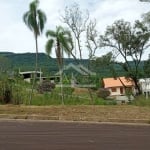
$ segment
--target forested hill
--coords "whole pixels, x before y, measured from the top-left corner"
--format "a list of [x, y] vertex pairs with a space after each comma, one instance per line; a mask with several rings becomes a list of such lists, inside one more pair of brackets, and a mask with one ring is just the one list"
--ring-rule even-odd
[[[3, 57], [8, 58], [5, 61], [9, 62], [10, 66], [9, 68], [11, 68], [13, 70], [20, 69], [22, 71], [29, 70], [33, 70], [35, 67], [35, 57], [36, 57], [35, 53], [18, 53], [4, 52], [0, 52], [0, 56]], [[46, 72], [51, 72], [52, 74], [58, 71], [58, 67], [56, 58], [51, 58], [53, 57], [48, 56], [44, 53], [39, 53], [38, 56], [38, 65], [39, 69], [42, 69], [42, 71], [48, 73]], [[70, 58], [65, 58], [64, 60], [64, 64], [75, 63], [77, 62], [74, 59]], [[83, 59], [81, 63], [86, 65], [88, 62], [89, 61], [85, 59], [84, 61]]]
[[[0, 61], [0, 67], [8, 68], [12, 70], [18, 70], [20, 69], [21, 71], [34, 70], [35, 64], [35, 53], [18, 53], [4, 52], [0, 52], [1, 63]], [[38, 65], [39, 69], [40, 69], [46, 74], [48, 73], [53, 74], [57, 72], [58, 71], [58, 67], [56, 58], [53, 58], [48, 56], [44, 53], [39, 53], [38, 56]], [[92, 65], [91, 70], [98, 73], [103, 77], [110, 76], [112, 76], [110, 69], [102, 65], [101, 66], [97, 65]], [[119, 65], [115, 65], [115, 70], [116, 70], [118, 75], [123, 75], [125, 74], [121, 67]], [[66, 65], [70, 63], [74, 63], [75, 65], [76, 61], [74, 59], [70, 58], [65, 58], [64, 60], [64, 64]], [[79, 62], [85, 66], [87, 66], [89, 62], [87, 59], [85, 59]], [[141, 69], [143, 66], [143, 62], [141, 62]]]

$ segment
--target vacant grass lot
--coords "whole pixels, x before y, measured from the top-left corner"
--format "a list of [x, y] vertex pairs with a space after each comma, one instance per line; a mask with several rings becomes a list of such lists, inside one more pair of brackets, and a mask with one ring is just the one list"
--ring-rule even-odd
[[54, 120], [81, 121], [86, 121], [107, 122], [129, 122], [134, 123], [132, 122], [141, 123], [150, 123], [150, 107], [144, 107], [125, 105], [105, 106], [80, 105], [78, 106], [67, 106], [63, 105], [55, 106], [27, 106], [19, 105], [21, 106], [7, 105], [0, 105], [0, 118], [15, 119], [35, 119], [50, 120]]

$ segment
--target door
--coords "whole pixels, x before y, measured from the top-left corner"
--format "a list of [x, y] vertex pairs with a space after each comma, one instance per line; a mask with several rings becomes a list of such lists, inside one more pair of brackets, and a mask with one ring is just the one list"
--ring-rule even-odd
[[123, 92], [123, 87], [120, 87], [120, 93], [122, 96]]

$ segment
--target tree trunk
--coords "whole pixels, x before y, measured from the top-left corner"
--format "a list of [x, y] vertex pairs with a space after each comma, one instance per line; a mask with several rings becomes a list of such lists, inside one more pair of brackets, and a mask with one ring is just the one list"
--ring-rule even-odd
[[38, 64], [38, 45], [37, 36], [35, 33], [35, 40], [36, 48], [36, 52], [35, 65], [35, 70], [34, 68], [35, 71], [33, 75], [32, 88], [29, 101], [29, 103], [30, 105], [33, 97], [33, 93], [35, 84], [37, 72]]
[[136, 95], [138, 95], [142, 94], [140, 87], [138, 83], [138, 80], [135, 78], [133, 78], [134, 84], [135, 82], [135, 87], [137, 91]]
[[61, 52], [61, 48], [60, 43], [58, 38], [57, 37], [57, 42], [56, 43], [57, 47], [55, 51], [56, 51], [57, 62], [59, 67], [60, 79], [61, 94], [61, 97], [62, 105], [64, 105], [64, 100], [63, 85], [63, 49]]
[[60, 78], [61, 90], [61, 97], [62, 105], [64, 105], [64, 99], [63, 86], [63, 76], [62, 67], [60, 70]]

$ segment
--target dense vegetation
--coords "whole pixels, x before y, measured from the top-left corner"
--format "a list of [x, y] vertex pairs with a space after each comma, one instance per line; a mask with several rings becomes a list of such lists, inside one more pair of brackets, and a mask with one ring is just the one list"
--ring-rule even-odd
[[[35, 0], [29, 4], [29, 9], [23, 16], [23, 21], [33, 33], [35, 40], [36, 53], [24, 53], [20, 54], [5, 52], [0, 52], [0, 74], [1, 72], [0, 81], [0, 103], [27, 104], [39, 104], [37, 105], [46, 104], [101, 104], [116, 104], [113, 99], [104, 101], [110, 93], [104, 89], [99, 89], [101, 87], [101, 82], [104, 77], [112, 77], [125, 76], [130, 78], [134, 81], [135, 89], [138, 91], [136, 95], [142, 94], [140, 86], [138, 83], [139, 78], [150, 77], [150, 72], [149, 68], [150, 60], [142, 61], [143, 52], [150, 47], [149, 40], [150, 42], [150, 29], [149, 14], [146, 14], [142, 22], [137, 20], [133, 25], [129, 22], [122, 20], [117, 20], [111, 25], [109, 25], [103, 35], [100, 34], [96, 26], [96, 20], [91, 20], [88, 10], [84, 13], [76, 3], [70, 7], [65, 7], [64, 14], [62, 17], [62, 22], [66, 24], [66, 28], [58, 25], [55, 30], [48, 29], [45, 36], [49, 39], [45, 44], [45, 49], [46, 53], [39, 53], [38, 44], [38, 37], [42, 34], [47, 18], [44, 12], [38, 8], [39, 4], [39, 0]], [[30, 83], [25, 83], [19, 75], [18, 77], [18, 71], [31, 71], [31, 70], [36, 72], [40, 70], [44, 73], [43, 76], [50, 77], [48, 76], [59, 75], [59, 83], [55, 86], [48, 81], [39, 84], [36, 74], [32, 75], [32, 79]], [[111, 51], [100, 57], [96, 56], [96, 51], [100, 51], [101, 49], [107, 47]], [[116, 58], [120, 55], [122, 57], [124, 62], [118, 62]], [[51, 52], [55, 49], [56, 58], [51, 58]], [[70, 64], [74, 64], [71, 69], [64, 70], [65, 67]], [[88, 54], [88, 58], [84, 59], [84, 54], [85, 50]], [[63, 58], [65, 53], [69, 58]], [[70, 85], [77, 85], [71, 89]], [[86, 84], [85, 88], [79, 87]], [[92, 87], [88, 85], [97, 85]], [[96, 76], [91, 73], [96, 73]], [[74, 65], [80, 65], [75, 67]]]
[[[35, 53], [14, 53], [4, 52], [0, 52], [0, 60], [1, 64], [0, 66], [11, 71], [16, 70], [17, 72], [20, 68], [20, 71], [25, 71], [34, 70], [35, 58]], [[54, 75], [58, 70], [57, 60], [54, 58], [48, 56], [44, 53], [40, 53], [38, 54], [39, 60], [38, 65], [39, 63], [39, 69], [41, 69], [45, 75]], [[92, 61], [91, 67], [90, 70], [95, 71], [98, 75], [100, 77], [109, 77], [113, 76], [113, 72], [111, 72], [111, 70], [110, 66], [108, 66], [106, 67], [105, 65], [95, 61]], [[119, 76], [125, 75], [125, 73], [124, 71], [119, 64], [115, 64], [114, 67], [114, 68]], [[64, 58], [64, 64], [67, 65], [71, 63], [76, 64], [78, 64], [77, 63], [73, 58]], [[82, 64], [87, 67], [89, 62], [89, 60], [87, 59], [81, 59], [83, 60], [78, 60], [78, 63], [81, 63]], [[141, 71], [143, 70], [144, 62], [143, 60], [140, 65]], [[70, 72], [72, 71], [74, 70], [70, 70]], [[130, 62], [131, 64], [133, 63], [131, 62]], [[5, 57], [5, 62], [4, 60]]]

